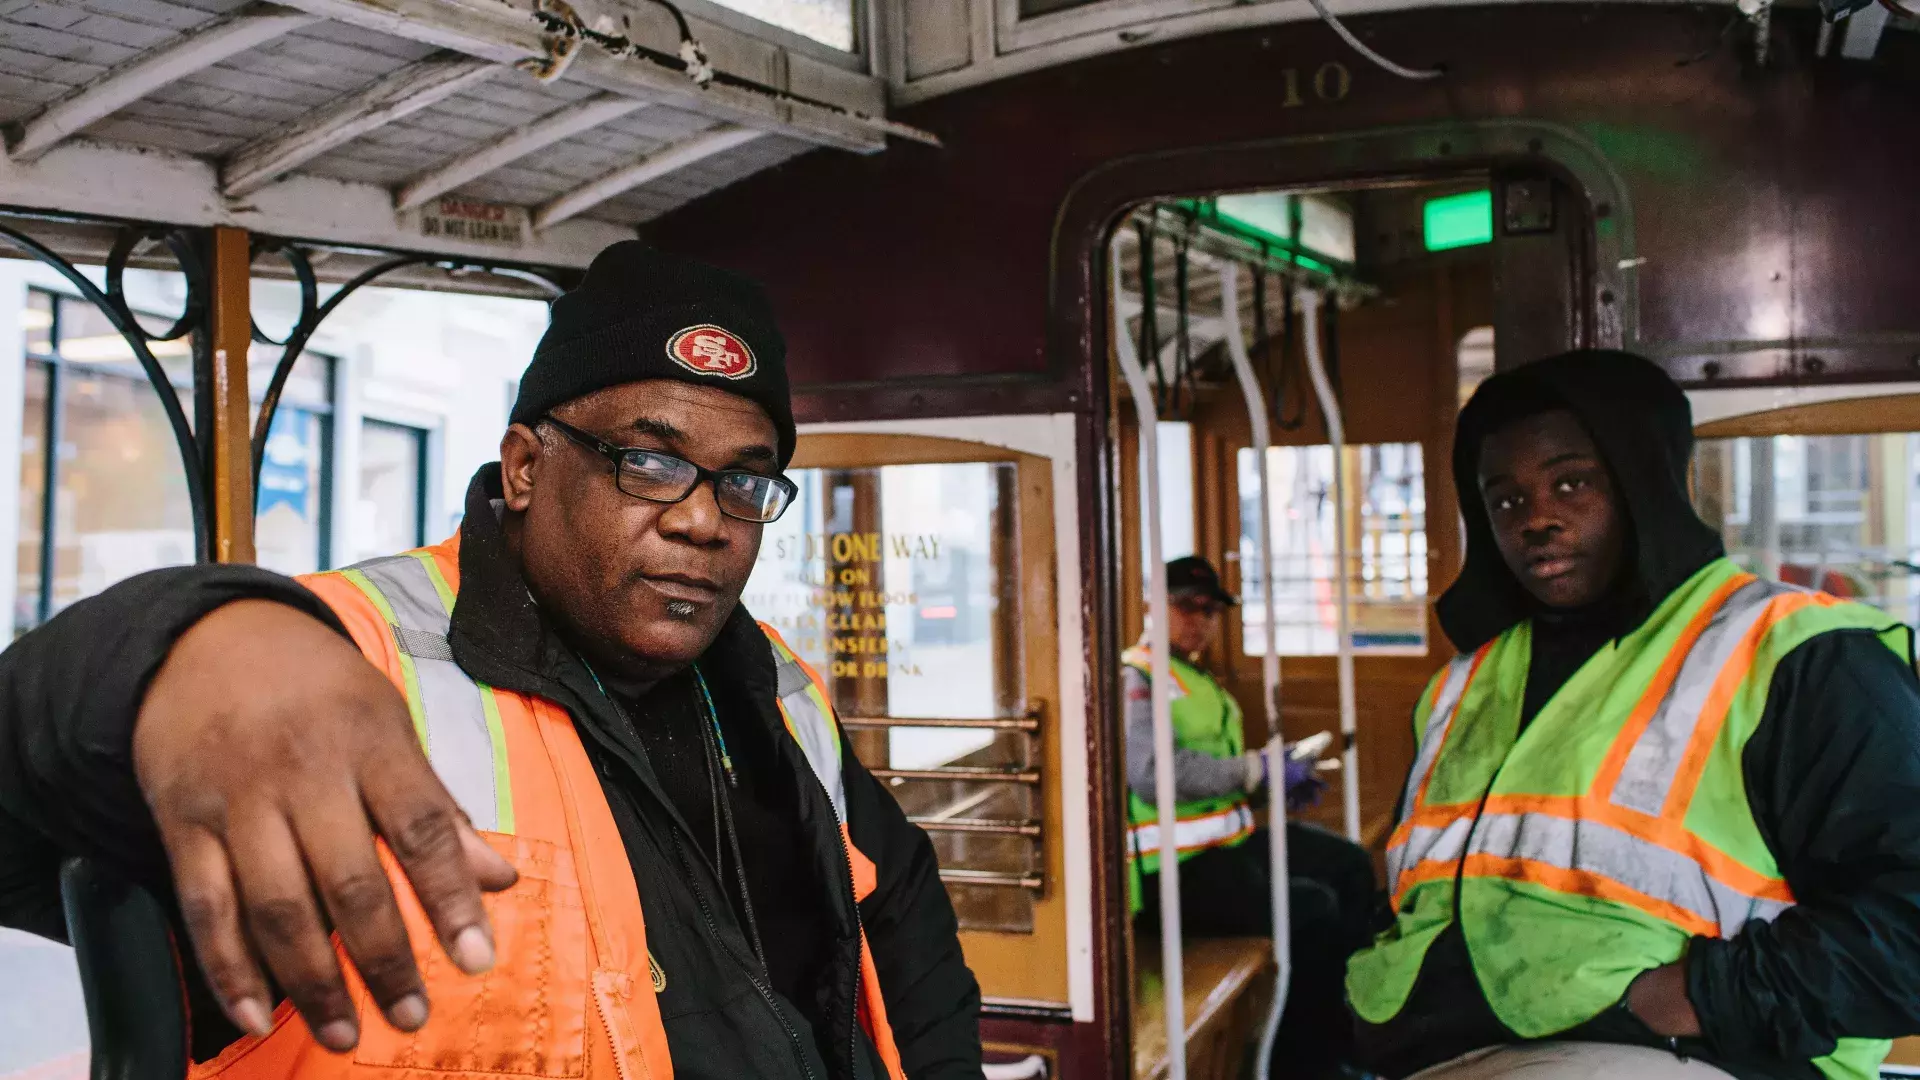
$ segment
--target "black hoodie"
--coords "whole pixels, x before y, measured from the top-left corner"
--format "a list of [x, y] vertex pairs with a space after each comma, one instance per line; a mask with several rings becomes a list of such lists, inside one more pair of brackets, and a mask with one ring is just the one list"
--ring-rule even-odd
[[[1694, 938], [1688, 953], [1688, 990], [1704, 1036], [1681, 1041], [1681, 1050], [1748, 1080], [1821, 1077], [1810, 1061], [1831, 1052], [1837, 1037], [1891, 1037], [1920, 1033], [1920, 686], [1912, 669], [1867, 631], [1820, 634], [1788, 655], [1776, 671], [1762, 719], [1742, 758], [1750, 805], [1799, 903], [1771, 924], [1754, 922], [1733, 939]], [[1691, 414], [1685, 395], [1655, 364], [1630, 354], [1590, 349], [1557, 356], [1488, 378], [1460, 415], [1452, 466], [1466, 527], [1466, 556], [1460, 576], [1437, 603], [1441, 624], [1457, 648], [1471, 651], [1522, 620], [1534, 619], [1535, 633], [1522, 717], [1529, 719], [1596, 650], [1634, 629], [1674, 589], [1723, 553], [1720, 537], [1692, 509], [1686, 481], [1692, 447]], [[1552, 612], [1538, 604], [1508, 570], [1496, 546], [1476, 481], [1484, 437], [1521, 418], [1562, 407], [1584, 424], [1609, 469], [1631, 524], [1630, 570], [1606, 597], [1585, 609]], [[1406, 1006], [1386, 1025], [1358, 1024], [1363, 1063], [1386, 1076], [1403, 1076], [1478, 1048], [1520, 1040], [1493, 1015], [1458, 927], [1451, 927], [1432, 945]], [[1666, 1046], [1630, 1013], [1615, 1008], [1559, 1038]]]

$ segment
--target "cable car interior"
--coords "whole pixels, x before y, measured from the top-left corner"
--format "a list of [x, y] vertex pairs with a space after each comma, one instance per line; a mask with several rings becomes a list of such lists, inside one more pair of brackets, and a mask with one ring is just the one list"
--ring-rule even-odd
[[[1304, 739], [1325, 792], [1294, 815], [1381, 858], [1414, 753], [1414, 701], [1453, 652], [1431, 606], [1463, 561], [1463, 514], [1448, 474], [1455, 417], [1481, 379], [1571, 347], [1623, 348], [1651, 357], [1688, 390], [1697, 427], [1693, 499], [1743, 567], [1920, 620], [1920, 202], [1920, 12], [1898, 0], [1746, 0], [1684, 4], [1319, 0], [0, 0], [0, 505], [0, 541], [18, 550], [0, 597], [16, 637], [83, 597], [155, 565], [218, 560], [310, 572], [436, 540], [458, 521], [466, 477], [491, 455], [549, 302], [610, 242], [636, 237], [758, 278], [780, 310], [800, 425], [794, 508], [768, 528], [744, 603], [823, 672], [854, 750], [932, 839], [981, 991], [989, 1078], [1293, 1076], [1268, 1054], [1295, 972], [1288, 937], [1183, 937], [1177, 886], [1144, 918], [1131, 900], [1120, 651], [1144, 639], [1166, 663], [1166, 560], [1203, 555], [1241, 602], [1199, 662], [1245, 707], [1248, 743], [1275, 766]], [[72, 949], [0, 930], [0, 1080], [182, 1075], [172, 951], [151, 897], [74, 863], [65, 878]], [[1257, 811], [1284, 869], [1286, 800]], [[1885, 1074], [1920, 1075], [1920, 1039], [1897, 1043]], [[1277, 872], [1274, 926], [1287, 926], [1285, 872]]]

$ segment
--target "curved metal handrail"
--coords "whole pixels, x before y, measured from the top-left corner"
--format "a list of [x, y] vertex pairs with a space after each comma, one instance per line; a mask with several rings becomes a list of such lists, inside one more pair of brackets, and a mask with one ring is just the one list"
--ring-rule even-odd
[[1328, 375], [1320, 338], [1320, 293], [1304, 289], [1300, 294], [1308, 370], [1326, 422], [1333, 459], [1336, 554], [1337, 670], [1342, 749], [1344, 829], [1349, 840], [1361, 843], [1358, 760], [1357, 755], [1354, 656], [1351, 626], [1351, 586], [1350, 545], [1344, 521], [1345, 493], [1344, 451], [1346, 444], [1342, 408]]
[[1268, 455], [1270, 440], [1267, 403], [1252, 368], [1238, 318], [1238, 265], [1228, 260], [1219, 267], [1226, 347], [1248, 410], [1260, 492], [1257, 548], [1263, 593], [1265, 648], [1262, 658], [1263, 700], [1268, 729], [1266, 752], [1269, 783], [1269, 827], [1271, 928], [1277, 979], [1255, 1064], [1256, 1080], [1268, 1080], [1270, 1061], [1290, 987], [1290, 881], [1286, 828], [1286, 760], [1279, 705], [1280, 674], [1272, 554], [1273, 487], [1270, 481]]
[[[1149, 586], [1148, 603], [1151, 695], [1156, 796], [1159, 826], [1162, 974], [1169, 1080], [1185, 1080], [1187, 1064], [1178, 858], [1173, 843], [1177, 828], [1173, 738], [1168, 690], [1170, 684], [1167, 581], [1162, 546], [1158, 476], [1156, 399], [1126, 327], [1119, 299], [1123, 292], [1120, 262], [1109, 247], [1110, 295], [1115, 323], [1114, 348], [1133, 400], [1139, 432], [1141, 492], [1146, 513], [1144, 529]], [[1143, 249], [1142, 259], [1151, 259], [1150, 250]]]

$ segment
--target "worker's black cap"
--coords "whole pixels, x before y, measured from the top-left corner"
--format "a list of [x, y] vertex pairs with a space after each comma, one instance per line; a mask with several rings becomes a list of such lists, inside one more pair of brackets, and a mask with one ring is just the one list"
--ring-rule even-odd
[[596, 255], [579, 287], [554, 301], [548, 326], [522, 379], [510, 422], [532, 425], [558, 405], [608, 387], [641, 380], [668, 379], [714, 387], [753, 401], [764, 409], [776, 428], [780, 466], [792, 458], [795, 436], [783, 341], [770, 302], [759, 285], [743, 276], [628, 240], [614, 244]]
[[1169, 595], [1204, 595], [1230, 606], [1238, 605], [1239, 601], [1235, 595], [1224, 589], [1215, 570], [1205, 558], [1196, 555], [1183, 557], [1170, 561], [1166, 568]]

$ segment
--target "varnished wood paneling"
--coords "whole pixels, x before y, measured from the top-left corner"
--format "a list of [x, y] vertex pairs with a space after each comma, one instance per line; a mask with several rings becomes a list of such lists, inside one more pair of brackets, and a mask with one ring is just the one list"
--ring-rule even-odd
[[218, 562], [251, 563], [254, 559], [255, 500], [250, 437], [252, 429], [248, 380], [248, 362], [251, 333], [250, 283], [250, 238], [244, 230], [224, 227], [213, 229], [211, 370], [210, 374], [212, 507], [214, 516], [213, 555]]

